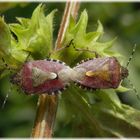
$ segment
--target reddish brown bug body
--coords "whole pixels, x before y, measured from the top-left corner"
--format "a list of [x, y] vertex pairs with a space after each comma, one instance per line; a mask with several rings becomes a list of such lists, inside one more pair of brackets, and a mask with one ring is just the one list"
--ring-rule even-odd
[[120, 85], [121, 80], [128, 76], [128, 70], [120, 65], [118, 61], [115, 57], [105, 57], [103, 58], [96, 58], [89, 60], [83, 61], [75, 67], [72, 69], [64, 64], [64, 63], [58, 60], [43, 60], [31, 61], [24, 64], [21, 70], [17, 74], [13, 76], [12, 81], [12, 82], [17, 84], [28, 94], [40, 94], [44, 93], [53, 94], [57, 93], [64, 89], [71, 81], [74, 81], [85, 87], [95, 89], [103, 89], [116, 88]]
[[115, 57], [105, 57], [103, 58], [97, 58], [85, 61], [75, 67], [74, 68], [75, 71], [82, 74], [81, 79], [75, 79], [74, 81], [80, 84], [80, 85], [94, 89], [102, 89], [117, 88], [119, 85], [122, 79], [123, 79], [128, 76], [128, 70], [121, 66], [118, 61]]
[[62, 62], [58, 60], [38, 60], [36, 61], [31, 61], [24, 64], [22, 68], [17, 74], [13, 76], [12, 81], [14, 83], [18, 85], [22, 88], [25, 93], [30, 94], [40, 94], [44, 93], [53, 94], [57, 93], [66, 88], [64, 87], [69, 84], [69, 79], [65, 80], [63, 78], [61, 75], [62, 74], [64, 69], [69, 69], [69, 67], [67, 66]]

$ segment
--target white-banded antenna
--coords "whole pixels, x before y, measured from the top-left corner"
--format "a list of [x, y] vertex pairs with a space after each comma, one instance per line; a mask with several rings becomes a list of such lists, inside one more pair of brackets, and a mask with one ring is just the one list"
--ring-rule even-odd
[[135, 52], [136, 48], [136, 43], [134, 46], [131, 54], [126, 65], [126, 69], [127, 68], [131, 61]]
[[7, 94], [6, 95], [6, 96], [2, 104], [1, 108], [4, 109], [6, 103], [10, 93], [13, 93], [11, 92], [12, 90], [12, 84], [10, 82], [10, 87]]

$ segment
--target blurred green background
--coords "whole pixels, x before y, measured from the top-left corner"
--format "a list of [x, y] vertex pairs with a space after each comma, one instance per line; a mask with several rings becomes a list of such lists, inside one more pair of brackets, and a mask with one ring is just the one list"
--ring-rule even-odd
[[[124, 66], [125, 66], [132, 51], [134, 44], [137, 44], [137, 48], [134, 56], [129, 66], [129, 78], [137, 90], [138, 93], [140, 93], [140, 85], [139, 87], [140, 79], [140, 54], [139, 56], [140, 50], [140, 3], [89, 3], [83, 2], [85, 3], [81, 3], [80, 11], [79, 13], [85, 9], [88, 11], [89, 19], [87, 31], [94, 31], [97, 26], [97, 20], [100, 20], [104, 27], [104, 37], [100, 40], [105, 41], [110, 40], [117, 36], [117, 40], [113, 46], [124, 56]], [[10, 92], [9, 98], [3, 110], [0, 107], [0, 137], [29, 137], [31, 132], [35, 115], [36, 110], [37, 96], [27, 96], [23, 94], [19, 94], [14, 88], [12, 91], [8, 91], [10, 86], [8, 77], [7, 77], [0, 80], [0, 104], [2, 104], [7, 93]], [[17, 22], [16, 17], [23, 17], [30, 18], [34, 9], [39, 4], [34, 2], [35, 3], [0, 3], [0, 14], [5, 17], [6, 23], [10, 23]], [[65, 107], [61, 103], [61, 98], [60, 100], [60, 104], [57, 117], [57, 123], [56, 121], [54, 136], [57, 137], [70, 137], [75, 136], [77, 129], [71, 126], [78, 122], [74, 121], [68, 124], [66, 117], [67, 115], [63, 114]], [[60, 24], [65, 5], [65, 3], [58, 3], [45, 3], [47, 8], [46, 14], [50, 12], [50, 11], [54, 9], [58, 9], [57, 15], [54, 20], [55, 21], [54, 26], [54, 41], [57, 36], [58, 29]], [[130, 105], [135, 108], [140, 109], [140, 102], [133, 91], [126, 93], [118, 93], [120, 98], [123, 103]], [[86, 130], [85, 134], [81, 134], [81, 136], [90, 136]], [[72, 113], [72, 107], [69, 112]], [[130, 87], [129, 84], [126, 86]], [[73, 130], [70, 129], [73, 128]]]

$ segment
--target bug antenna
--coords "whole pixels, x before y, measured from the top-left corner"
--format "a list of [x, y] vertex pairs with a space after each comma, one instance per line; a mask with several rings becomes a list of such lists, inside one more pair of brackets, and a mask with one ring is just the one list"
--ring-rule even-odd
[[135, 52], [136, 48], [136, 43], [134, 46], [131, 54], [126, 65], [126, 69], [127, 68], [131, 61]]
[[11, 93], [12, 89], [12, 84], [10, 82], [10, 87], [7, 94], [6, 95], [6, 96], [2, 104], [1, 108], [4, 109], [6, 103], [10, 93]]
[[2, 104], [2, 107], [0, 108], [4, 109], [6, 103], [9, 96], [9, 93], [7, 93], [5, 98]]
[[131, 81], [131, 80], [127, 78], [128, 81], [131, 87], [136, 95], [138, 99], [139, 101], [140, 99], [140, 97], [135, 87]]

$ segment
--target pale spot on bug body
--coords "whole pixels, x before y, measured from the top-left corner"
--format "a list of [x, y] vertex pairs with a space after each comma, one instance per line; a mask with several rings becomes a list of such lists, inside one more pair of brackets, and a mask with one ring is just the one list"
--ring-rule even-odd
[[108, 80], [109, 82], [110, 78], [110, 73], [109, 75], [108, 71], [87, 71], [86, 74], [86, 76], [91, 77], [99, 77], [105, 80]]
[[64, 82], [69, 83], [71, 81], [71, 77], [74, 73], [73, 69], [69, 68], [71, 67], [66, 67], [68, 68], [62, 69], [62, 70], [58, 72], [58, 77]]
[[92, 77], [96, 74], [92, 71], [87, 71], [86, 74], [87, 75], [85, 76]]
[[83, 79], [85, 75], [86, 70], [82, 68], [77, 68], [76, 70], [69, 67], [68, 67], [64, 69], [63, 69], [58, 73], [58, 77], [64, 82], [67, 84], [72, 81], [75, 81]]
[[42, 70], [37, 68], [38, 67], [33, 67], [32, 70], [32, 76], [33, 86], [36, 87], [42, 84], [46, 81], [48, 80], [52, 80], [57, 78], [57, 74], [52, 72], [46, 72]]

